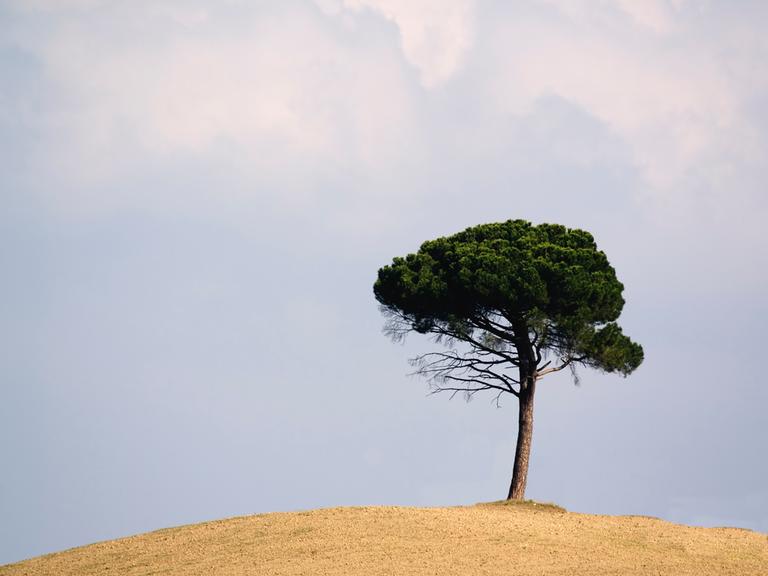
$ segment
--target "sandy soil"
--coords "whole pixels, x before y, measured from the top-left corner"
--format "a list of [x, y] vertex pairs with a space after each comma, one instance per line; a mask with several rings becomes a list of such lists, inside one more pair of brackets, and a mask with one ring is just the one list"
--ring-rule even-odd
[[734, 528], [693, 528], [644, 517], [614, 517], [568, 513], [540, 506], [481, 505], [470, 507], [421, 509], [392, 507], [338, 508], [306, 512], [257, 515], [174, 528], [78, 548], [0, 567], [0, 576], [23, 575], [208, 575], [497, 575], [696, 575], [768, 575], [768, 535]]

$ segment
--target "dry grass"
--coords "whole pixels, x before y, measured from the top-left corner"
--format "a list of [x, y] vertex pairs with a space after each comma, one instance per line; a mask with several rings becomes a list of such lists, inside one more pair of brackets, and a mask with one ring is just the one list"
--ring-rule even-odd
[[94, 575], [367, 575], [544, 575], [740, 575], [768, 575], [768, 535], [739, 529], [686, 527], [647, 517], [613, 517], [568, 513], [556, 506], [530, 503], [511, 505], [496, 503], [468, 507], [424, 509], [391, 507], [342, 508], [293, 513], [279, 513], [242, 517], [164, 530], [48, 555], [0, 568], [0, 576], [23, 575], [89, 576]]

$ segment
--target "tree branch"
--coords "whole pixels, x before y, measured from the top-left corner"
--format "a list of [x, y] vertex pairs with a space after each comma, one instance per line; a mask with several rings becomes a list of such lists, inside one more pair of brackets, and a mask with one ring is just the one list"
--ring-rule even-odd
[[[426, 377], [429, 381], [434, 393], [444, 391], [456, 393], [460, 391], [465, 392], [469, 397], [481, 390], [497, 390], [500, 394], [506, 392], [519, 397], [519, 380], [502, 372], [506, 368], [519, 367], [520, 362], [518, 356], [511, 351], [516, 349], [512, 335], [504, 325], [491, 319], [472, 318], [464, 325], [437, 320], [433, 323], [419, 324], [419, 319], [389, 308], [384, 308], [389, 318], [384, 332], [394, 340], [401, 341], [411, 330], [434, 335], [436, 343], [446, 338], [445, 343], [464, 342], [472, 349], [465, 356], [454, 349], [445, 352], [432, 352], [413, 358], [410, 362], [416, 369], [412, 374]], [[486, 333], [491, 341], [496, 337], [512, 350], [495, 348], [493, 341], [487, 342], [477, 338], [474, 333], [476, 329]], [[447, 382], [463, 383], [463, 387], [445, 386]]]
[[431, 332], [445, 336], [454, 340], [463, 341], [480, 350], [497, 356], [518, 367], [519, 363], [518, 358], [501, 351], [492, 348], [483, 344], [468, 334], [458, 334], [440, 326], [436, 326]]
[[[511, 389], [488, 383], [487, 381], [479, 380], [472, 378], [464, 378], [459, 376], [447, 375], [440, 379], [471, 384], [475, 384], [481, 386], [481, 388], [474, 391], [478, 391], [481, 389], [494, 389], [503, 392], [508, 392], [518, 396], [517, 392]], [[439, 391], [445, 390], [446, 388], [435, 384], [435, 388]]]
[[[426, 377], [437, 387], [442, 387], [440, 383], [448, 380], [470, 382], [497, 389], [514, 394], [519, 393], [514, 387], [519, 385], [519, 380], [502, 372], [491, 369], [506, 364], [502, 359], [490, 360], [469, 356], [461, 356], [455, 349], [448, 352], [431, 352], [414, 358], [409, 361], [416, 369], [412, 374]], [[492, 381], [500, 383], [495, 385]]]
[[[544, 369], [536, 372], [536, 380], [543, 378], [545, 375], [563, 370], [565, 368], [574, 363], [581, 362], [587, 358], [583, 357], [570, 357], [566, 359], [560, 359], [564, 361], [561, 365], [554, 367]], [[546, 366], [551, 362], [547, 362]]]

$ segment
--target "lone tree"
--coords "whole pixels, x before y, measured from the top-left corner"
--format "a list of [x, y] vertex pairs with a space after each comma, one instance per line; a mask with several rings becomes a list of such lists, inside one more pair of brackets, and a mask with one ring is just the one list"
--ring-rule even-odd
[[623, 289], [604, 253], [598, 250], [591, 233], [554, 224], [533, 225], [523, 219], [476, 226], [454, 235], [424, 242], [417, 253], [394, 258], [392, 264], [379, 269], [373, 292], [388, 320], [384, 331], [396, 342], [412, 331], [431, 335], [446, 346], [444, 350], [424, 354], [410, 360], [417, 373], [428, 378], [433, 392], [464, 393], [468, 399], [484, 389], [496, 392], [496, 403], [504, 392], [515, 396], [519, 402], [518, 434], [512, 478], [507, 499], [524, 499], [532, 438], [534, 397], [537, 382], [548, 374], [569, 368], [577, 381], [576, 367], [580, 365], [627, 376], [643, 361], [643, 347], [627, 338], [615, 322], [624, 306]]

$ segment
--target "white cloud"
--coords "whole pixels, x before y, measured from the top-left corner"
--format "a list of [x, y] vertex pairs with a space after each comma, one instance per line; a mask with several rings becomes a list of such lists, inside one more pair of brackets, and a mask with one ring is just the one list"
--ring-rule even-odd
[[676, 23], [677, 14], [684, 6], [693, 0], [539, 0], [539, 2], [554, 6], [560, 11], [579, 21], [598, 22], [606, 22], [619, 17], [629, 18], [634, 24], [664, 35], [673, 31]]
[[400, 34], [402, 50], [408, 62], [420, 71], [422, 83], [426, 87], [433, 87], [446, 81], [454, 75], [460, 68], [466, 53], [472, 45], [474, 22], [474, 0], [335, 0], [315, 0], [328, 13], [338, 14], [342, 10], [359, 11], [365, 8], [370, 9], [396, 24]]
[[[66, 206], [79, 194], [83, 204], [118, 202], [139, 192], [126, 186], [103, 194], [102, 185], [182, 158], [190, 162], [208, 159], [213, 149], [235, 149], [243, 186], [292, 205], [332, 194], [318, 183], [332, 181], [336, 195], [343, 179], [372, 204], [384, 205], [428, 189], [431, 175], [445, 175], [447, 183], [489, 169], [484, 158], [504, 156], [505, 123], [518, 122], [544, 97], [554, 95], [578, 107], [607, 127], [643, 175], [646, 195], [635, 199], [651, 219], [671, 224], [713, 222], [737, 217], [737, 200], [749, 206], [751, 219], [765, 208], [760, 192], [767, 137], [754, 118], [768, 89], [763, 61], [768, 49], [751, 16], [735, 10], [725, 20], [702, 9], [700, 2], [541, 0], [537, 3], [485, 5], [476, 13], [472, 1], [322, 0], [311, 3], [182, 2], [169, 0], [162, 3], [110, 3], [43, 14], [24, 12], [26, 18], [42, 23], [39, 34], [21, 33], [25, 50], [36, 55], [49, 78], [47, 107], [35, 119], [41, 164], [64, 185], [52, 187]], [[383, 17], [398, 27], [400, 46], [392, 28], [380, 25]], [[409, 71], [411, 65], [420, 72], [421, 86]], [[546, 156], [548, 147], [539, 143], [535, 153]], [[584, 162], [602, 155], [576, 154]], [[349, 191], [341, 204], [355, 204]], [[739, 177], [738, 192], [728, 183]]]
[[69, 12], [73, 10], [86, 10], [95, 8], [103, 4], [105, 0], [11, 0], [11, 4], [18, 10], [29, 11], [52, 12]]
[[[237, 23], [227, 20], [226, 10], [208, 10], [167, 2], [161, 7], [104, 8], [87, 18], [70, 20], [30, 47], [38, 53], [56, 93], [46, 114], [46, 164], [74, 185], [60, 187], [62, 205], [73, 206], [71, 194], [80, 194], [84, 203], [96, 201], [89, 190], [135, 170], [184, 157], [203, 158], [218, 145], [238, 148], [245, 177], [256, 180], [272, 177], [290, 180], [302, 174], [308, 183], [312, 173], [382, 170], [397, 164], [405, 153], [402, 141], [414, 142], [409, 80], [397, 47], [374, 41], [352, 51], [312, 9], [285, 8], [256, 12], [237, 6], [234, 11]], [[284, 194], [278, 202], [295, 203], [301, 199]], [[346, 31], [352, 37], [367, 33], [360, 28]], [[269, 193], [280, 196], [280, 185]]]
[[[711, 187], [705, 195], [701, 183], [718, 180], [732, 165], [755, 159], [759, 153], [754, 144], [758, 140], [744, 104], [755, 78], [734, 77], [735, 62], [722, 56], [726, 39], [716, 35], [703, 45], [700, 30], [689, 25], [690, 20], [700, 27], [702, 21], [691, 18], [682, 3], [649, 2], [644, 4], [625, 1], [618, 4], [544, 0], [556, 6], [566, 20], [535, 11], [523, 12], [517, 21], [510, 19], [495, 23], [490, 42], [492, 52], [505, 55], [485, 91], [497, 106], [513, 114], [524, 114], [539, 97], [553, 94], [576, 104], [601, 121], [626, 143], [646, 180], [647, 206], [654, 219], [667, 221], [671, 225], [679, 225], [682, 220], [700, 217], [703, 210], [713, 217], [723, 209], [713, 212], [712, 204], [727, 203], [734, 197], [728, 187]], [[608, 18], [617, 5], [632, 18]], [[674, 40], [659, 42], [658, 34], [663, 30], [673, 36]], [[742, 52], [740, 56], [750, 61], [758, 56]], [[637, 28], [637, 20], [646, 25]], [[764, 86], [766, 74], [760, 74]]]
[[675, 15], [675, 10], [682, 6], [684, 0], [678, 0], [671, 2], [664, 0], [617, 0], [620, 9], [633, 18], [636, 22], [653, 30], [662, 33], [669, 32], [672, 26]]

